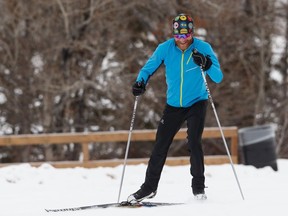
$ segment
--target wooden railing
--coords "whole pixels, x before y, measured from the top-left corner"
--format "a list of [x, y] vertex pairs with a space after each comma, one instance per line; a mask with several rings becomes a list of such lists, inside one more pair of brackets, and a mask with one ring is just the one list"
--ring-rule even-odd
[[[115, 131], [111, 132], [75, 133], [42, 134], [32, 135], [9, 135], [0, 137], [0, 146], [14, 146], [43, 145], [56, 144], [79, 143], [82, 147], [83, 161], [68, 161], [46, 162], [58, 168], [78, 167], [84, 167], [89, 168], [101, 166], [116, 166], [123, 163], [123, 159], [99, 160], [90, 160], [88, 145], [91, 143], [96, 143], [121, 142], [125, 141], [127, 142], [129, 131]], [[238, 131], [237, 127], [223, 127], [223, 132], [226, 139], [231, 139], [229, 147], [232, 159], [234, 163], [238, 163]], [[151, 141], [155, 140], [156, 130], [133, 130], [131, 138], [131, 142], [136, 141]], [[212, 156], [205, 156], [205, 164], [218, 164], [229, 163], [229, 158], [225, 155], [214, 155]], [[182, 165], [189, 164], [189, 157], [168, 157], [166, 161], [166, 165]], [[213, 128], [205, 128], [203, 134], [203, 138], [221, 138], [221, 134], [218, 128], [211, 127]], [[133, 159], [129, 158], [126, 164], [132, 164], [147, 163], [149, 158], [135, 158]], [[173, 140], [183, 140], [187, 138], [186, 129], [180, 129]], [[45, 162], [31, 162], [31, 166], [38, 166]], [[2, 163], [0, 166], [4, 166], [11, 165], [11, 163]], [[223, 145], [222, 139], [219, 145]]]

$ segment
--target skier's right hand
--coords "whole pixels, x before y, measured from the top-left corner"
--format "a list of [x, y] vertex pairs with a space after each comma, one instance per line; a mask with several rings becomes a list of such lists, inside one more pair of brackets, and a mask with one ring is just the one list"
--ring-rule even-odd
[[138, 96], [144, 94], [145, 90], [146, 90], [145, 85], [145, 84], [143, 77], [141, 81], [137, 81], [133, 84], [132, 88], [132, 92], [134, 96]]

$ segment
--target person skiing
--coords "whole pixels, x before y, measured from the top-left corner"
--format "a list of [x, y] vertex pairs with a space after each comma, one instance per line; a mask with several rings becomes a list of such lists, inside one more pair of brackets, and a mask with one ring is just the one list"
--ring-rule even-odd
[[187, 124], [187, 131], [188, 147], [190, 154], [190, 171], [192, 178], [191, 188], [195, 198], [203, 200], [207, 199], [205, 192], [204, 158], [201, 141], [204, 125], [208, 100], [208, 95], [202, 75], [201, 70], [207, 75], [216, 83], [221, 83], [223, 76], [219, 62], [210, 44], [204, 41], [194, 37], [194, 23], [192, 17], [186, 14], [179, 14], [173, 20], [173, 37], [158, 45], [156, 49], [139, 72], [136, 81], [132, 87], [132, 92], [135, 97], [144, 94], [148, 80], [157, 70], [161, 64], [165, 64], [165, 70], [167, 89], [166, 96], [167, 100], [163, 115], [159, 123], [156, 135], [156, 141], [151, 154], [146, 171], [145, 180], [138, 191], [128, 196], [127, 201], [132, 204], [139, 202], [145, 199], [152, 198], [156, 195], [161, 173], [166, 160], [167, 154], [174, 137], [186, 120]]

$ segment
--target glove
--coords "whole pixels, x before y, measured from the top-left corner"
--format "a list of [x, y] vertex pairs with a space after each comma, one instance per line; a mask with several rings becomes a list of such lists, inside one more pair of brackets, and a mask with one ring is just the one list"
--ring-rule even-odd
[[143, 80], [143, 77], [141, 81], [136, 81], [132, 87], [132, 92], [134, 96], [138, 96], [144, 94], [145, 90], [146, 91], [144, 79]]
[[211, 67], [212, 63], [212, 62], [209, 56], [208, 55], [204, 56], [203, 54], [199, 52], [195, 49], [192, 52], [193, 62], [194, 60], [195, 64], [199, 65], [204, 71], [206, 71]]

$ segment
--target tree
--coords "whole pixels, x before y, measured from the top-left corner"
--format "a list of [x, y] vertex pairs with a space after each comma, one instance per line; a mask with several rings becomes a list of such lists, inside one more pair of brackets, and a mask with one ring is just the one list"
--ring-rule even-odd
[[[274, 34], [284, 34], [276, 28], [280, 25], [275, 18], [287, 19], [287, 5], [283, 3], [279, 7], [272, 1], [266, 0], [246, 1], [212, 0], [205, 1], [179, 0], [166, 1], [140, 0], [82, 0], [77, 1], [63, 0], [44, 1], [30, 0], [26, 1], [4, 0], [0, 2], [0, 73], [0, 111], [0, 125], [3, 133], [10, 134], [99, 131], [129, 129], [130, 120], [135, 98], [131, 94], [131, 87], [139, 70], [144, 64], [157, 45], [171, 36], [171, 21], [176, 14], [182, 12], [191, 14], [194, 18], [197, 36], [209, 41], [218, 55], [224, 74], [224, 81], [218, 85], [208, 82], [222, 125], [235, 125], [239, 127], [270, 123], [276, 123], [278, 127], [278, 151], [283, 158], [287, 156], [287, 107], [287, 52], [281, 52], [282, 58], [276, 63], [272, 61], [275, 54], [272, 49]], [[166, 92], [164, 68], [162, 66], [149, 82], [146, 93], [140, 100], [135, 123], [137, 129], [156, 128], [166, 102], [165, 93]], [[76, 145], [68, 144], [60, 147], [51, 146], [46, 149], [42, 147], [30, 147], [23, 150], [6, 148], [1, 151], [9, 156], [1, 161], [50, 160], [67, 159], [78, 160], [80, 156]], [[123, 157], [125, 144], [116, 146], [112, 143], [104, 147], [97, 143], [92, 146], [96, 158]], [[146, 147], [131, 147], [132, 156], [148, 155]], [[206, 126], [217, 126], [213, 112], [209, 108]], [[172, 146], [171, 155], [180, 154], [179, 149], [185, 152], [184, 143], [178, 143]], [[279, 70], [283, 77], [283, 82], [279, 83], [270, 78], [274, 70]], [[216, 145], [206, 151], [213, 153], [220, 146]]]

